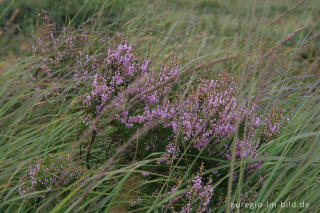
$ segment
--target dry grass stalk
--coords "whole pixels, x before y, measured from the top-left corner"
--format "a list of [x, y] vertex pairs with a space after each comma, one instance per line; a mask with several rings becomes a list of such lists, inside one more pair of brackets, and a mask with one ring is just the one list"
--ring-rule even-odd
[[293, 10], [295, 9], [304, 3], [306, 0], [300, 0], [298, 3], [291, 8], [290, 8], [285, 11], [278, 17], [268, 24], [266, 27], [267, 28], [273, 25], [278, 22], [278, 21], [289, 13]]
[[6, 27], [9, 27], [11, 24], [15, 19], [19, 13], [20, 11], [20, 9], [15, 9], [9, 20], [6, 22]]

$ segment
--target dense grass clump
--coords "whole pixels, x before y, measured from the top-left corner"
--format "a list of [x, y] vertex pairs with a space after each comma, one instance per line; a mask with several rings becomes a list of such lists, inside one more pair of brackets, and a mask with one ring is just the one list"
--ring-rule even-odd
[[[25, 9], [25, 5], [39, 5], [35, 0], [28, 3], [7, 1], [0, 6], [6, 8], [2, 14], [10, 23], [0, 22], [0, 43], [5, 43], [12, 53], [4, 56], [7, 60], [0, 64], [0, 184], [1, 211], [10, 212], [219, 212], [317, 212], [320, 202], [315, 194], [319, 193], [319, 83], [319, 16], [320, 6], [317, 1], [299, 2], [287, 0], [249, 4], [243, 1], [177, 1], [79, 1], [68, 1], [66, 8], [59, 2], [44, 1], [40, 4], [44, 10]], [[32, 36], [25, 35], [25, 43], [18, 42], [22, 32], [33, 32]], [[19, 28], [23, 23], [29, 23], [31, 30], [26, 26]], [[19, 8], [15, 18], [10, 16]]]

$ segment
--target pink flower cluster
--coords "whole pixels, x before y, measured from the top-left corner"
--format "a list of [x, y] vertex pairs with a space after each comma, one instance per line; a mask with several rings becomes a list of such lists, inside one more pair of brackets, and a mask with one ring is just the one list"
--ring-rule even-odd
[[234, 133], [237, 114], [236, 110], [237, 104], [235, 96], [237, 92], [237, 87], [233, 79], [220, 76], [218, 76], [217, 80], [207, 80], [199, 79], [199, 83], [196, 89], [192, 90], [190, 94], [185, 98], [181, 96], [177, 101], [171, 104], [169, 112], [171, 116], [167, 116], [168, 120], [164, 122], [166, 127], [170, 127], [176, 135], [182, 134], [183, 138], [181, 139], [185, 142], [190, 141], [193, 147], [199, 151], [211, 141], [215, 144]]
[[[116, 116], [119, 120], [128, 127], [132, 126], [135, 124], [143, 124], [148, 125], [152, 120], [157, 119], [163, 120], [168, 117], [171, 113], [167, 111], [170, 103], [167, 98], [167, 96], [172, 90], [172, 85], [177, 81], [177, 77], [173, 82], [169, 83], [162, 87], [151, 92], [145, 94], [140, 97], [140, 108], [143, 108], [143, 113], [137, 114], [134, 112], [129, 113], [128, 111], [125, 111]], [[170, 65], [166, 65], [161, 68], [160, 72], [156, 73], [148, 72], [143, 77], [143, 84], [135, 88], [130, 88], [128, 95], [138, 95], [148, 91], [158, 84], [165, 82], [170, 78], [176, 76], [178, 73], [178, 67], [173, 61]]]
[[[88, 94], [86, 96], [82, 103], [87, 112], [87, 116], [95, 117], [96, 115], [100, 113], [104, 105], [112, 100], [116, 99], [117, 101], [116, 106], [118, 106], [122, 103], [123, 97], [120, 95], [122, 91], [128, 87], [130, 83], [131, 83], [138, 78], [145, 76], [148, 64], [148, 60], [145, 60], [143, 64], [139, 63], [136, 57], [132, 52], [132, 48], [124, 42], [123, 44], [119, 44], [116, 48], [110, 48], [107, 53], [101, 64], [96, 64], [97, 67], [99, 67], [99, 71], [94, 75], [93, 80], [91, 86], [91, 92]], [[117, 118], [125, 124], [125, 120], [118, 115]], [[88, 124], [88, 118], [86, 118], [84, 123]], [[124, 116], [127, 114], [124, 112], [120, 115]]]
[[263, 130], [261, 134], [262, 138], [266, 141], [270, 141], [270, 140], [275, 138], [276, 137], [280, 134], [280, 130], [283, 126], [289, 122], [289, 118], [288, 118], [284, 120], [284, 116], [283, 116], [282, 112], [277, 111], [276, 108], [272, 108], [271, 110], [266, 116], [265, 120], [263, 124]]
[[[134, 96], [140, 94], [165, 81], [178, 73], [178, 66], [174, 62], [164, 65], [160, 70], [156, 70], [152, 72], [148, 69], [149, 63], [149, 59], [139, 60], [134, 53], [133, 49], [125, 40], [116, 44], [107, 44], [107, 38], [100, 39], [93, 45], [105, 47], [96, 52], [80, 48], [89, 45], [89, 39], [90, 35], [86, 30], [80, 33], [76, 32], [71, 29], [63, 29], [59, 36], [56, 32], [56, 28], [55, 24], [50, 24], [49, 19], [44, 11], [44, 14], [39, 14], [38, 20], [42, 25], [44, 33], [37, 40], [33, 47], [33, 52], [39, 59], [37, 63], [33, 64], [34, 78], [47, 78], [54, 79], [54, 82], [67, 79], [75, 79], [85, 82], [91, 81], [88, 95], [87, 93], [82, 102], [83, 108], [86, 112], [86, 116], [83, 122], [88, 125], [91, 119], [101, 112], [104, 105], [114, 100], [118, 101], [114, 107], [119, 107], [126, 96]], [[139, 100], [148, 113], [141, 115], [137, 115], [124, 111], [116, 116], [119, 121], [127, 126], [131, 126], [135, 123], [145, 123], [161, 115], [162, 111], [155, 111], [152, 106], [160, 103], [171, 90], [171, 83], [149, 93], [142, 95]], [[130, 84], [137, 81], [143, 81], [137, 87]], [[46, 94], [46, 99], [50, 98], [50, 94]], [[126, 94], [121, 93], [126, 90]]]
[[38, 195], [41, 198], [45, 198], [46, 194], [52, 190], [60, 186], [65, 186], [79, 180], [81, 176], [82, 172], [82, 168], [72, 161], [72, 159], [68, 156], [63, 156], [58, 159], [52, 158], [46, 162], [42, 160], [36, 160], [34, 164], [29, 164], [29, 171], [20, 178], [18, 190], [21, 196], [30, 193], [40, 191], [46, 191]]
[[[174, 197], [169, 201], [169, 208], [175, 212], [184, 213], [196, 212], [199, 213], [208, 212], [211, 210], [208, 206], [210, 202], [213, 195], [213, 187], [211, 186], [212, 182], [211, 178], [206, 182], [208, 183], [203, 183], [203, 180], [201, 176], [197, 175], [192, 179], [192, 183], [190, 188], [189, 191], [185, 192]], [[179, 209], [174, 205], [179, 201], [183, 200], [187, 202], [184, 206]], [[177, 192], [178, 188], [177, 186], [172, 188], [168, 195], [169, 196], [174, 193]]]
[[[159, 73], [155, 74], [148, 71], [149, 59], [145, 59], [143, 63], [139, 63], [138, 59], [133, 53], [131, 47], [126, 44], [126, 41], [124, 44], [120, 44], [115, 48], [109, 49], [103, 65], [104, 69], [94, 76], [91, 92], [87, 95], [83, 102], [83, 105], [87, 112], [87, 116], [84, 123], [88, 124], [89, 116], [94, 117], [99, 113], [100, 113], [104, 105], [116, 99], [115, 107], [120, 106], [123, 102], [123, 98], [140, 94], [150, 89], [154, 86], [169, 79], [172, 76], [176, 75], [179, 67], [173, 63], [169, 69], [168, 66], [164, 66]], [[124, 111], [116, 115], [116, 119], [120, 121], [128, 127], [138, 124], [146, 123], [156, 118], [160, 118], [164, 117], [159, 106], [160, 103], [171, 90], [171, 83], [161, 88], [145, 94], [140, 97], [140, 107], [144, 107], [144, 113], [141, 115], [130, 115], [128, 111]], [[139, 86], [135, 87], [130, 84], [136, 81], [142, 81]], [[158, 109], [151, 108], [158, 104]], [[126, 90], [125, 94], [121, 93]]]
[[[88, 45], [88, 35], [86, 32], [76, 33], [69, 28], [63, 28], [58, 36], [57, 31], [56, 24], [50, 22], [45, 10], [42, 14], [38, 14], [38, 22], [39, 28], [38, 37], [32, 47], [33, 54], [38, 57], [38, 61], [32, 67], [34, 71], [33, 75], [36, 78], [40, 77], [55, 78], [69, 78], [79, 76], [79, 72], [86, 74], [88, 71], [90, 65], [89, 60], [89, 56], [83, 50], [79, 50], [79, 47]], [[65, 70], [68, 72], [61, 72], [61, 70]]]
[[160, 164], [165, 161], [167, 165], [169, 165], [173, 163], [173, 161], [177, 159], [178, 157], [179, 152], [180, 152], [179, 148], [176, 148], [176, 146], [174, 144], [170, 143], [166, 146], [166, 153], [162, 154], [160, 158], [157, 162], [159, 164]]
[[[213, 148], [224, 139], [234, 135], [236, 128], [236, 123], [238, 118], [241, 126], [240, 128], [239, 139], [236, 143], [235, 160], [254, 159], [259, 157], [258, 150], [260, 143], [267, 142], [273, 137], [279, 134], [280, 127], [284, 124], [283, 120], [283, 116], [274, 110], [268, 114], [266, 118], [262, 120], [261, 116], [256, 114], [256, 103], [240, 105], [236, 99], [236, 95], [238, 91], [238, 87], [233, 79], [219, 74], [216, 80], [207, 80], [199, 79], [198, 84], [190, 93], [185, 96], [181, 95], [173, 101], [163, 98], [162, 102], [151, 106], [147, 105], [142, 115], [129, 116], [127, 111], [123, 117], [130, 117], [130, 125], [134, 122], [141, 124], [142, 123], [146, 124], [153, 119], [159, 119], [165, 128], [169, 128], [174, 132], [173, 136], [180, 142], [175, 145], [169, 143], [166, 148], [166, 152], [159, 158], [158, 163], [165, 162], [169, 164], [179, 156], [179, 154], [183, 142], [185, 147], [189, 145], [200, 152], [207, 145]], [[248, 164], [248, 172], [252, 173], [258, 170], [261, 166], [263, 162], [256, 162]], [[220, 151], [223, 155], [224, 159], [231, 160], [231, 144], [224, 144], [226, 152]], [[262, 124], [263, 128], [259, 133], [259, 128]], [[258, 134], [257, 140], [254, 140], [256, 134]]]

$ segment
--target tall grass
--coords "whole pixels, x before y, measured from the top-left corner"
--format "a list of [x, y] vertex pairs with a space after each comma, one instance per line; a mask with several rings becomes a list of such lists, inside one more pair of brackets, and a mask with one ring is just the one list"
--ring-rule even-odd
[[[200, 152], [189, 152], [193, 147], [187, 147], [179, 158], [170, 166], [156, 164], [166, 148], [140, 156], [138, 151], [144, 148], [142, 142], [147, 141], [152, 131], [158, 131], [160, 135], [169, 134], [167, 130], [138, 128], [131, 132], [108, 124], [102, 127], [98, 145], [92, 148], [92, 166], [85, 170], [86, 162], [79, 158], [79, 144], [89, 144], [93, 133], [90, 129], [83, 131], [82, 121], [84, 117], [80, 103], [91, 83], [80, 81], [86, 86], [79, 90], [74, 89], [80, 80], [63, 78], [58, 83], [47, 78], [31, 81], [32, 66], [39, 58], [33, 54], [13, 49], [14, 61], [5, 60], [8, 56], [4, 50], [0, 68], [0, 195], [1, 199], [0, 210], [5, 212], [170, 212], [169, 201], [187, 191], [188, 182], [203, 161], [209, 165], [200, 175], [213, 177], [213, 200], [217, 201], [222, 194], [221, 204], [210, 207], [215, 212], [317, 212], [320, 208], [319, 165], [320, 121], [319, 64], [320, 60], [319, 43], [319, 24], [320, 2], [315, 0], [306, 1], [294, 8], [298, 1], [291, 0], [271, 1], [214, 1], [206, 0], [142, 1], [84, 1], [83, 5], [74, 4], [73, 18], [62, 20], [56, 8], [49, 9], [54, 4], [48, 3], [48, 13], [57, 22], [70, 28], [74, 21], [76, 28], [85, 21], [87, 14], [94, 17], [82, 25], [94, 33], [90, 34], [89, 45], [82, 47], [84, 52], [98, 53], [119, 38], [118, 32], [122, 33], [141, 58], [150, 57], [150, 70], [159, 70], [159, 66], [166, 64], [173, 58], [179, 63], [179, 73], [187, 72], [175, 85], [175, 90], [185, 95], [192, 90], [192, 83], [199, 77], [206, 79], [216, 78], [218, 74], [227, 74], [235, 78], [239, 86], [237, 98], [240, 103], [258, 101], [258, 112], [265, 118], [274, 106], [283, 110], [283, 117], [291, 119], [281, 130], [280, 135], [259, 148], [259, 158], [238, 160], [233, 157], [230, 161], [207, 156]], [[80, 185], [76, 182], [60, 187], [46, 199], [31, 201], [29, 194], [19, 195], [19, 178], [28, 172], [30, 161], [37, 159], [51, 159], [70, 154], [84, 167]], [[246, 207], [236, 208], [230, 204], [241, 203], [244, 193], [249, 193], [248, 203], [278, 203], [275, 208], [265, 206], [252, 208]], [[23, 8], [23, 2], [7, 1], [7, 7], [0, 12], [2, 17], [9, 17], [14, 8]], [[114, 141], [125, 141], [121, 146], [115, 145], [104, 151], [107, 156], [102, 156], [100, 145], [107, 143], [111, 134]], [[0, 29], [5, 33], [0, 37], [1, 44], [16, 40], [3, 24]], [[246, 166], [254, 162], [263, 162], [261, 167], [256, 173], [246, 174]], [[100, 123], [108, 123], [116, 109], [112, 108], [104, 111]], [[55, 88], [60, 88], [56, 99], [45, 100], [45, 94], [52, 92]], [[96, 41], [107, 34], [106, 46], [96, 46]], [[281, 207], [281, 202], [286, 203], [297, 202], [298, 207]], [[176, 192], [170, 194], [171, 187], [176, 184], [180, 186]], [[298, 206], [302, 202], [311, 204], [308, 208]], [[36, 32], [35, 18], [30, 27]], [[215, 176], [215, 171], [227, 171], [221, 175]], [[12, 47], [23, 43], [9, 43], [7, 47]], [[261, 175], [264, 185], [257, 182]], [[133, 160], [126, 161], [126, 156], [131, 156]], [[35, 40], [30, 35], [30, 43]], [[65, 72], [63, 67], [57, 72]], [[43, 192], [33, 192], [34, 196]], [[160, 138], [159, 143], [167, 139]], [[234, 180], [234, 174], [240, 175]], [[146, 178], [143, 173], [150, 173]], [[157, 189], [157, 194], [151, 195]]]

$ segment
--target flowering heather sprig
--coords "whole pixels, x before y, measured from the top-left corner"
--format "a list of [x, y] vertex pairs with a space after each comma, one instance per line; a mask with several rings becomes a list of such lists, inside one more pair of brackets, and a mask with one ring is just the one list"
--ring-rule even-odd
[[[100, 112], [103, 106], [113, 100], [117, 100], [115, 107], [121, 105], [124, 97], [120, 96], [125, 88], [129, 88], [125, 96], [134, 96], [147, 91], [157, 84], [160, 83], [177, 74], [178, 67], [175, 63], [169, 69], [167, 65], [163, 67], [158, 74], [149, 73], [147, 69], [149, 60], [145, 59], [141, 65], [131, 51], [131, 47], [127, 45], [119, 45], [117, 48], [109, 51], [106, 63], [112, 63], [108, 65], [109, 69], [107, 69], [99, 75], [95, 75], [93, 80], [91, 93], [87, 95], [83, 103], [87, 112], [88, 116], [94, 117]], [[139, 106], [144, 109], [142, 114], [134, 115], [135, 112], [124, 111], [116, 115], [116, 119], [129, 128], [135, 124], [147, 124], [157, 118], [161, 119], [166, 118], [169, 113], [165, 111], [168, 107], [166, 109], [166, 104], [170, 104], [165, 97], [171, 90], [171, 86], [174, 82], [159, 89], [141, 96]], [[130, 84], [131, 82], [142, 80], [144, 83], [134, 89]], [[113, 76], [108, 78], [102, 76]], [[86, 118], [85, 123], [87, 123], [88, 118]]]
[[157, 162], [159, 164], [163, 163], [161, 162], [166, 162], [167, 166], [168, 165], [172, 164], [174, 160], [178, 158], [178, 155], [180, 151], [178, 147], [177, 149], [174, 144], [170, 143], [166, 146], [166, 153], [162, 154], [160, 158]]
[[[148, 125], [152, 120], [157, 119], [164, 120], [174, 112], [168, 112], [170, 103], [167, 98], [167, 96], [172, 90], [172, 85], [177, 81], [177, 77], [173, 82], [169, 83], [162, 87], [149, 93], [144, 94], [140, 98], [140, 105], [143, 109], [143, 113], [134, 116], [135, 113], [124, 112], [118, 115], [117, 117], [121, 122], [127, 126], [131, 126], [135, 124], [143, 124]], [[164, 82], [169, 79], [169, 78], [178, 74], [178, 65], [172, 62], [171, 66], [167, 65], [162, 67], [159, 73], [146, 72], [143, 76], [143, 84], [135, 88], [130, 88], [129, 84], [129, 91], [128, 95], [132, 96], [140, 94], [151, 89], [156, 85]], [[148, 65], [145, 62], [144, 65]]]
[[[47, 101], [59, 95], [59, 92], [64, 89], [62, 85], [73, 86], [73, 89], [78, 90], [80, 82], [92, 79], [92, 76], [102, 67], [97, 65], [102, 64], [103, 59], [101, 55], [107, 55], [99, 53], [97, 54], [86, 50], [82, 48], [88, 46], [88, 39], [90, 36], [87, 31], [77, 31], [71, 28], [64, 28], [59, 31], [54, 23], [50, 23], [49, 19], [45, 11], [38, 15], [38, 31], [36, 40], [32, 47], [32, 51], [35, 58], [35, 63], [31, 65], [32, 73], [32, 79], [33, 81], [41, 79], [45, 79], [46, 82], [60, 85], [51, 91], [45, 93], [45, 100]], [[60, 84], [61, 81], [66, 81], [64, 80], [76, 79], [75, 84]], [[104, 44], [101, 39], [94, 44], [100, 46], [106, 45]], [[42, 84], [41, 88], [37, 90], [45, 89], [43, 87], [50, 84]]]
[[41, 191], [46, 191], [38, 195], [41, 198], [45, 198], [48, 193], [53, 190], [59, 187], [68, 185], [74, 182], [79, 180], [84, 170], [74, 162], [72, 160], [69, 156], [61, 156], [59, 159], [51, 158], [45, 161], [43, 160], [37, 160], [33, 163], [30, 163], [28, 172], [21, 177], [20, 178], [18, 190], [21, 196], [29, 193]]
[[[107, 53], [104, 59], [102, 64], [95, 64], [99, 67], [104, 67], [98, 73], [94, 75], [93, 80], [91, 85], [92, 87], [91, 92], [87, 95], [83, 101], [83, 105], [86, 110], [88, 115], [94, 117], [99, 113], [100, 113], [104, 105], [114, 99], [118, 100], [115, 106], [118, 106], [122, 103], [123, 97], [120, 96], [121, 92], [126, 88], [135, 80], [145, 75], [148, 64], [148, 60], [141, 64], [133, 53], [131, 47], [124, 42], [123, 44], [119, 44], [116, 48], [110, 48]], [[117, 115], [117, 119], [128, 126], [130, 125], [126, 123], [127, 112], [123, 112], [119, 115]]]
[[144, 177], [148, 177], [150, 174], [147, 172], [143, 172], [142, 175]]
[[[268, 112], [266, 117], [262, 122], [260, 117], [254, 113], [256, 104], [253, 104], [249, 111], [245, 106], [243, 111], [243, 115], [249, 117], [246, 124], [246, 130], [241, 140], [240, 138], [236, 143], [235, 158], [237, 160], [252, 159], [259, 158], [258, 151], [259, 145], [263, 142], [267, 142], [280, 134], [280, 128], [288, 122], [289, 120], [283, 121], [283, 117], [282, 113], [278, 111], [274, 108], [269, 112]], [[259, 162], [249, 163], [247, 169], [248, 174], [255, 173], [262, 165], [262, 161], [257, 161]], [[231, 155], [232, 151], [230, 147], [226, 152], [225, 157], [229, 160], [231, 160]], [[256, 141], [252, 140], [257, 132], [259, 134]], [[260, 133], [258, 129], [261, 124], [264, 127]], [[269, 154], [264, 152], [263, 156], [267, 156]]]
[[237, 87], [233, 79], [219, 76], [217, 80], [205, 80], [199, 79], [199, 84], [196, 89], [191, 92], [188, 97], [179, 99], [171, 105], [168, 111], [172, 114], [166, 117], [170, 118], [165, 123], [165, 127], [171, 127], [174, 132], [178, 135], [178, 133], [182, 133], [183, 141], [187, 142], [193, 139], [193, 143], [192, 145], [195, 149], [200, 150], [212, 140], [215, 145], [217, 143], [222, 139], [227, 137], [234, 133], [237, 114], [236, 110], [237, 104], [235, 96], [237, 92]]
[[[259, 157], [257, 150], [259, 146], [259, 144], [253, 144], [251, 143], [253, 142], [249, 141], [238, 140], [236, 143], [235, 160], [240, 161], [238, 160], [253, 159]], [[248, 164], [247, 169], [248, 174], [254, 173], [255, 172], [262, 166], [262, 162], [258, 161], [259, 162], [250, 163]], [[230, 147], [225, 154], [226, 159], [231, 160], [232, 149]]]
[[135, 206], [141, 203], [142, 201], [143, 200], [139, 197], [137, 197], [137, 199], [130, 203], [131, 206]]
[[267, 113], [266, 117], [264, 120], [263, 126], [263, 130], [261, 134], [262, 139], [267, 142], [273, 139], [279, 135], [280, 133], [280, 129], [289, 122], [289, 118], [288, 118], [284, 120], [284, 115], [283, 117], [282, 111], [276, 110], [275, 106], [274, 108], [270, 109], [272, 110], [268, 113]]
[[[63, 28], [62, 32], [58, 36], [55, 22], [51, 23], [45, 11], [43, 11], [42, 14], [38, 14], [38, 22], [37, 20], [39, 31], [38, 36], [35, 42], [32, 47], [32, 51], [34, 55], [38, 56], [39, 62], [33, 65], [34, 77], [47, 77], [51, 78], [65, 75], [66, 76], [71, 75], [70, 71], [77, 72], [77, 70], [71, 70], [73, 66], [77, 67], [79, 64], [83, 65], [83, 61], [80, 60], [82, 55], [82, 51], [76, 49], [78, 46], [87, 45], [87, 40], [83, 34], [81, 36], [75, 33], [70, 29]], [[58, 68], [64, 68], [69, 72], [63, 74], [61, 73], [57, 74]], [[62, 64], [65, 67], [61, 67]]]
[[[257, 157], [257, 147], [259, 146], [251, 144], [251, 141], [245, 141], [239, 140], [241, 141], [237, 141], [236, 146], [236, 148], [235, 159], [240, 160], [240, 159], [253, 158]], [[230, 148], [226, 154], [226, 158], [229, 160], [231, 160], [231, 151]]]
[[[174, 211], [178, 211], [179, 213], [194, 212], [201, 213], [210, 211], [210, 208], [208, 206], [210, 202], [213, 195], [212, 179], [208, 179], [207, 183], [204, 183], [202, 177], [198, 175], [196, 175], [191, 181], [191, 185], [188, 191], [174, 197], [168, 202], [169, 204], [170, 209]], [[180, 201], [188, 202], [182, 207], [183, 208], [178, 209], [176, 204]], [[174, 193], [178, 190], [178, 186], [172, 188], [168, 195], [169, 196]]]

